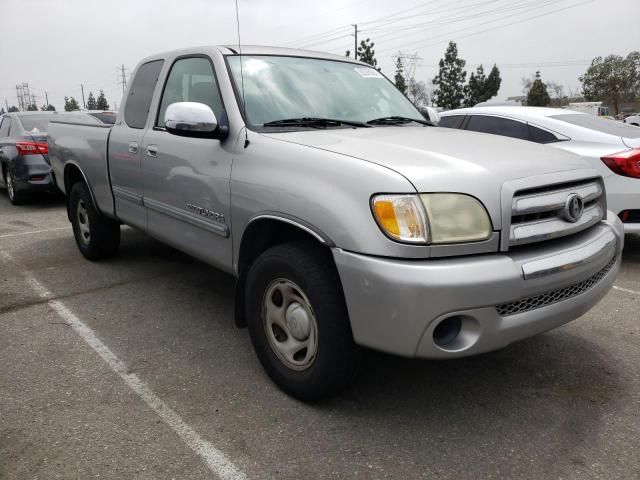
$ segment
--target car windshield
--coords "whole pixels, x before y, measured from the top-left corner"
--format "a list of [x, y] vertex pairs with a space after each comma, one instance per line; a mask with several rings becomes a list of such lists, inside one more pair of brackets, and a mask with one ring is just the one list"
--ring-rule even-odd
[[[280, 56], [228, 56], [231, 71], [241, 102], [243, 83], [247, 122], [255, 127], [287, 119], [329, 119], [364, 123], [376, 119], [391, 117], [401, 117], [425, 122], [424, 118], [408, 99], [389, 81], [375, 69], [355, 63], [311, 58]], [[242, 79], [241, 75], [240, 58], [242, 59]]]
[[601, 118], [593, 115], [585, 114], [564, 114], [562, 115], [554, 115], [549, 118], [551, 118], [569, 123], [575, 125], [604, 133], [626, 138], [640, 138], [640, 129], [636, 127], [613, 120]]

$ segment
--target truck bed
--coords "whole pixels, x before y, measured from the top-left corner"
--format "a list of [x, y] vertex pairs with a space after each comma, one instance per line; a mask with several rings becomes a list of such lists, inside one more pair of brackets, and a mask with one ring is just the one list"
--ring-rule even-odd
[[49, 151], [49, 158], [58, 187], [67, 195], [65, 183], [65, 168], [70, 168], [71, 165], [77, 165], [85, 176], [98, 209], [108, 215], [114, 215], [114, 202], [110, 187], [108, 164], [108, 141], [112, 125], [83, 124], [52, 121], [49, 125], [48, 139]]

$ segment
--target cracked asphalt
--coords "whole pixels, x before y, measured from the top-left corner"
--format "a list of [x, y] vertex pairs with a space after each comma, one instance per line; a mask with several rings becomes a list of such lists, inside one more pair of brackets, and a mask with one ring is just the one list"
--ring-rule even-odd
[[247, 332], [234, 327], [232, 316], [233, 279], [134, 230], [124, 229], [120, 253], [108, 262], [90, 263], [77, 252], [61, 198], [41, 198], [24, 207], [12, 207], [0, 190], [0, 479], [209, 479], [217, 476], [173, 428], [134, 392], [34, 287], [33, 277], [101, 340], [151, 391], [205, 442], [224, 454], [248, 478], [285, 479], [418, 478], [469, 479], [483, 478], [640, 479], [640, 237], [628, 236], [617, 286], [592, 311], [566, 326], [493, 353], [454, 361], [417, 361], [368, 352], [362, 373], [353, 388], [338, 398], [308, 406], [281, 393], [264, 374], [252, 350]]

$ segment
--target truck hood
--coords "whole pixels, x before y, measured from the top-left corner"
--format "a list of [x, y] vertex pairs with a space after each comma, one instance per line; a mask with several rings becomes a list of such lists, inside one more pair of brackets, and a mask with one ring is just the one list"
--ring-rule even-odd
[[502, 187], [506, 182], [526, 177], [539, 177], [531, 182], [530, 187], [552, 183], [546, 176], [542, 184], [539, 176], [577, 169], [586, 170], [591, 166], [577, 155], [529, 142], [493, 135], [444, 128], [399, 126], [387, 127], [264, 133], [268, 137], [279, 140], [350, 156], [381, 165], [398, 172], [410, 181], [418, 192], [459, 192], [472, 195], [484, 202], [494, 222], [494, 227], [501, 225], [500, 200]]

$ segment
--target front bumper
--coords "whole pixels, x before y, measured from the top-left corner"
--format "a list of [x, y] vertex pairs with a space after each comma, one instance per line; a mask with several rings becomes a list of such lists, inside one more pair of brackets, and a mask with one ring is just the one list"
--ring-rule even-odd
[[[624, 232], [621, 221], [610, 212], [607, 220], [585, 231], [570, 237], [519, 248], [511, 252], [443, 259], [403, 260], [365, 256], [334, 248], [333, 254], [341, 278], [355, 341], [361, 345], [402, 356], [430, 358], [455, 358], [490, 351], [559, 326], [579, 317], [597, 303], [612, 286], [620, 267], [620, 255], [624, 242]], [[459, 332], [454, 339], [444, 345], [434, 340], [434, 331], [439, 324], [449, 318], [459, 322]]]

